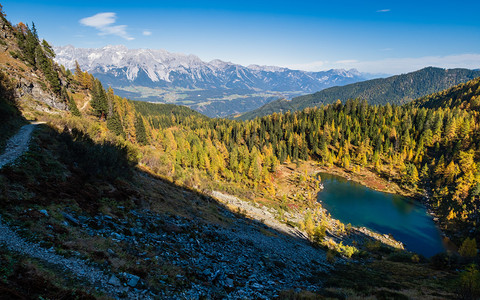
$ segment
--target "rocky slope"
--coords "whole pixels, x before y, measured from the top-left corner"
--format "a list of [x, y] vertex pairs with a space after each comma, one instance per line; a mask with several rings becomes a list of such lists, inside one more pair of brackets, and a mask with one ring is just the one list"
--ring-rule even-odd
[[[11, 24], [3, 18], [0, 18], [0, 37], [2, 42], [0, 54], [1, 70], [8, 75], [9, 79], [12, 83], [14, 88], [16, 98], [20, 100], [23, 104], [30, 106], [34, 110], [50, 111], [53, 109], [67, 110], [67, 105], [64, 99], [59, 95], [52, 92], [46, 84], [45, 75], [39, 69], [33, 68], [24, 61], [17, 58], [21, 51], [17, 44]], [[63, 75], [58, 72], [60, 81], [62, 86], [67, 87], [70, 86]], [[58, 71], [60, 71], [60, 66], [53, 66]]]

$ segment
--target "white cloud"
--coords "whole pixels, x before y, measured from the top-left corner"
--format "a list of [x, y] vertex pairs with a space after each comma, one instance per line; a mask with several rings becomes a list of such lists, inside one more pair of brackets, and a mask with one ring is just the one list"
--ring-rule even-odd
[[148, 30], [145, 30], [141, 33], [145, 36], [149, 36], [152, 35], [152, 32]]
[[362, 72], [374, 73], [397, 74], [405, 73], [415, 71], [425, 67], [431, 66], [445, 68], [461, 68], [476, 69], [480, 68], [480, 53], [473, 53], [469, 54], [459, 54], [444, 56], [429, 56], [413, 58], [389, 58], [378, 60], [369, 61], [347, 60], [341, 60], [333, 62], [325, 61], [317, 61], [310, 63], [292, 65], [286, 66], [293, 69], [299, 69], [309, 71], [317, 71], [338, 68], [349, 69], [354, 68]]
[[392, 10], [390, 9], [382, 9], [380, 10], [375, 11], [378, 13], [384, 13], [389, 12]]
[[99, 31], [99, 35], [115, 35], [123, 38], [127, 40], [133, 40], [134, 38], [129, 35], [126, 30], [128, 25], [118, 25], [112, 26], [116, 21], [116, 13], [110, 12], [106, 12], [104, 13], [99, 13], [95, 15], [81, 19], [79, 22], [83, 25], [95, 28]]
[[99, 13], [90, 17], [87, 17], [80, 20], [80, 23], [86, 26], [94, 27], [96, 28], [100, 28], [105, 27], [111, 24], [115, 23], [116, 18], [116, 14], [111, 12], [106, 12], [108, 13]]

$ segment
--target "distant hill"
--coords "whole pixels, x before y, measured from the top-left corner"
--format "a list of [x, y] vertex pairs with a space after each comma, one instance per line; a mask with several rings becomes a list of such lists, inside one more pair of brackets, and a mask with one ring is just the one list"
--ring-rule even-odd
[[311, 94], [294, 98], [290, 101], [282, 100], [273, 101], [253, 111], [246, 113], [239, 117], [241, 119], [249, 119], [270, 114], [274, 112], [279, 112], [291, 110], [300, 110], [308, 107], [319, 106], [323, 104], [333, 103], [338, 100], [344, 102], [349, 99], [354, 99], [358, 98], [366, 100], [371, 104], [380, 105], [388, 103], [401, 105], [423, 96], [431, 94], [451, 87], [475, 78], [480, 76], [480, 71], [476, 70], [462, 69], [445, 69], [428, 67], [414, 72], [389, 77], [370, 80], [351, 84], [344, 86], [338, 86], [330, 88]]
[[190, 116], [203, 119], [207, 119], [208, 117], [190, 108], [183, 106], [172, 104], [164, 104], [152, 103], [140, 101], [134, 101], [130, 101], [133, 103], [136, 111], [146, 117], [151, 116], [163, 115], [179, 117], [185, 118]]
[[477, 78], [470, 81], [455, 86], [449, 89], [426, 96], [412, 102], [413, 106], [437, 109], [435, 108], [460, 108], [470, 110], [480, 110], [480, 78]]

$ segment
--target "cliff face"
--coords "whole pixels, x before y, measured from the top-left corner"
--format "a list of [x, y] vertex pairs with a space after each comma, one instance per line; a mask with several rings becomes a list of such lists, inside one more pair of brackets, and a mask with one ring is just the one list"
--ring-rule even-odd
[[[14, 86], [17, 99], [23, 107], [29, 107], [34, 110], [38, 110], [48, 112], [52, 112], [55, 110], [67, 110], [67, 105], [64, 99], [59, 95], [53, 92], [44, 73], [24, 60], [22, 58], [21, 50], [18, 45], [17, 39], [15, 33], [17, 29], [13, 26], [2, 16], [0, 19], [0, 49], [2, 50], [0, 54], [0, 70], [7, 74]], [[53, 68], [59, 78], [62, 87], [68, 88], [69, 84], [63, 75], [59, 66], [54, 64]]]

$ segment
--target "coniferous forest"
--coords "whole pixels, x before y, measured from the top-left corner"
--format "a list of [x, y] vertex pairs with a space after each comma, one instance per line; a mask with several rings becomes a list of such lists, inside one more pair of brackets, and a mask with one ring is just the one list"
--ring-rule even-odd
[[[191, 172], [199, 171], [217, 180], [246, 185], [253, 188], [268, 190], [271, 186], [270, 177], [280, 163], [312, 160], [324, 166], [335, 165], [355, 172], [365, 168], [374, 170], [378, 175], [397, 182], [410, 191], [427, 197], [429, 204], [440, 217], [446, 229], [479, 234], [476, 230], [479, 219], [480, 191], [479, 147], [480, 137], [478, 108], [480, 101], [480, 78], [428, 96], [403, 106], [390, 105], [376, 106], [359, 99], [306, 109], [295, 113], [274, 114], [249, 121], [236, 121], [225, 119], [211, 119], [183, 107], [129, 101], [113, 95], [113, 91], [105, 92], [98, 81], [92, 84], [92, 103], [96, 115], [100, 118], [106, 114], [106, 124], [118, 124], [114, 133], [144, 146], [142, 162], [156, 171], [165, 173], [179, 181], [189, 181]], [[105, 101], [105, 112], [93, 105]], [[112, 107], [107, 115], [107, 107]]]

